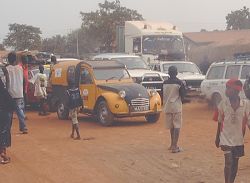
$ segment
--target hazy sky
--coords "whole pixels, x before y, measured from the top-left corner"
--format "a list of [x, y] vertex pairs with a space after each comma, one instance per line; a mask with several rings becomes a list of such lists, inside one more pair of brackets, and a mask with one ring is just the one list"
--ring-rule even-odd
[[[42, 32], [42, 37], [50, 37], [57, 34], [67, 34], [72, 30], [80, 27], [81, 23], [80, 11], [87, 12], [98, 10], [98, 3], [103, 3], [105, 0], [0, 0], [0, 43], [4, 37], [5, 38], [8, 32], [8, 24], [15, 23], [31, 25], [40, 28]], [[245, 6], [250, 8], [250, 0], [120, 0], [122, 6], [124, 6], [128, 8], [137, 10], [146, 20], [159, 21], [168, 21], [178, 26], [181, 31], [186, 32], [198, 32], [203, 28], [209, 30], [220, 29], [225, 29], [226, 25], [226, 15], [232, 11], [238, 10]]]

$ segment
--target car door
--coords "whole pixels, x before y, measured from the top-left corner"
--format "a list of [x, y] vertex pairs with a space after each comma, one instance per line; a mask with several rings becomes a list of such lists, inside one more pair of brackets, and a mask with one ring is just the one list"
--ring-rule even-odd
[[84, 109], [91, 110], [93, 109], [95, 104], [96, 98], [96, 89], [93, 78], [89, 69], [84, 67], [82, 67], [80, 71], [80, 82], [79, 80], [81, 94], [83, 99]]
[[225, 65], [216, 65], [212, 67], [208, 70], [207, 76], [206, 74], [206, 78], [202, 83], [202, 91], [206, 96], [209, 99], [211, 99], [213, 95], [214, 94], [216, 93], [220, 95], [221, 96], [223, 92], [224, 88], [223, 84], [224, 84], [225, 80], [224, 82]]

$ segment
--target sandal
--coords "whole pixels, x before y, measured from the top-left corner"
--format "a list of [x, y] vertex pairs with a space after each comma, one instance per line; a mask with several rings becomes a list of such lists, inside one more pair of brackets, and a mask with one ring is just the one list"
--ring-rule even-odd
[[5, 157], [2, 156], [3, 159], [2, 159], [0, 163], [2, 164], [6, 164], [10, 163], [10, 157], [4, 156]]
[[178, 153], [184, 151], [179, 147], [178, 147], [174, 149], [173, 148], [171, 152], [174, 153]]

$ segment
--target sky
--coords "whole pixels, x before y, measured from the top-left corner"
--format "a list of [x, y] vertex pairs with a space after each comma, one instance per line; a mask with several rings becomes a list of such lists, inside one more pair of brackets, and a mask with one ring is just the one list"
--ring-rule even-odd
[[[87, 12], [96, 11], [98, 8], [98, 3], [104, 3], [104, 0], [0, 0], [0, 44], [7, 35], [9, 26], [7, 25], [14, 23], [30, 25], [41, 28], [42, 33], [42, 37], [45, 38], [51, 37], [58, 34], [64, 35], [81, 26], [81, 19], [80, 12]], [[121, 5], [131, 9], [137, 10], [146, 20], [155, 21], [162, 21], [169, 22], [175, 25], [183, 32], [199, 32], [202, 28], [211, 31], [216, 29], [220, 30], [224, 30], [226, 26], [226, 15], [232, 11], [238, 10], [243, 8], [243, 5], [250, 9], [250, 0], [120, 0]]]

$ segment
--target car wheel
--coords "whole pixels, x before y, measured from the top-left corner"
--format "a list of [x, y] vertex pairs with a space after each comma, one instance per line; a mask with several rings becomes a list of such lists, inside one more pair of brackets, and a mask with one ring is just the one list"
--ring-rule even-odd
[[100, 101], [102, 102], [99, 102], [97, 109], [97, 118], [100, 123], [104, 126], [111, 126], [113, 124], [114, 118], [113, 114], [111, 112], [108, 107], [106, 102], [104, 101]]
[[154, 123], [158, 121], [160, 116], [160, 113], [156, 113], [158, 114], [149, 114], [145, 116], [146, 121], [150, 123]]
[[217, 108], [217, 107], [222, 99], [221, 95], [218, 93], [214, 93], [216, 94], [213, 94], [211, 103], [213, 108]]
[[57, 114], [59, 119], [63, 120], [68, 119], [69, 114], [69, 110], [65, 104], [64, 102], [60, 101], [57, 106]]

